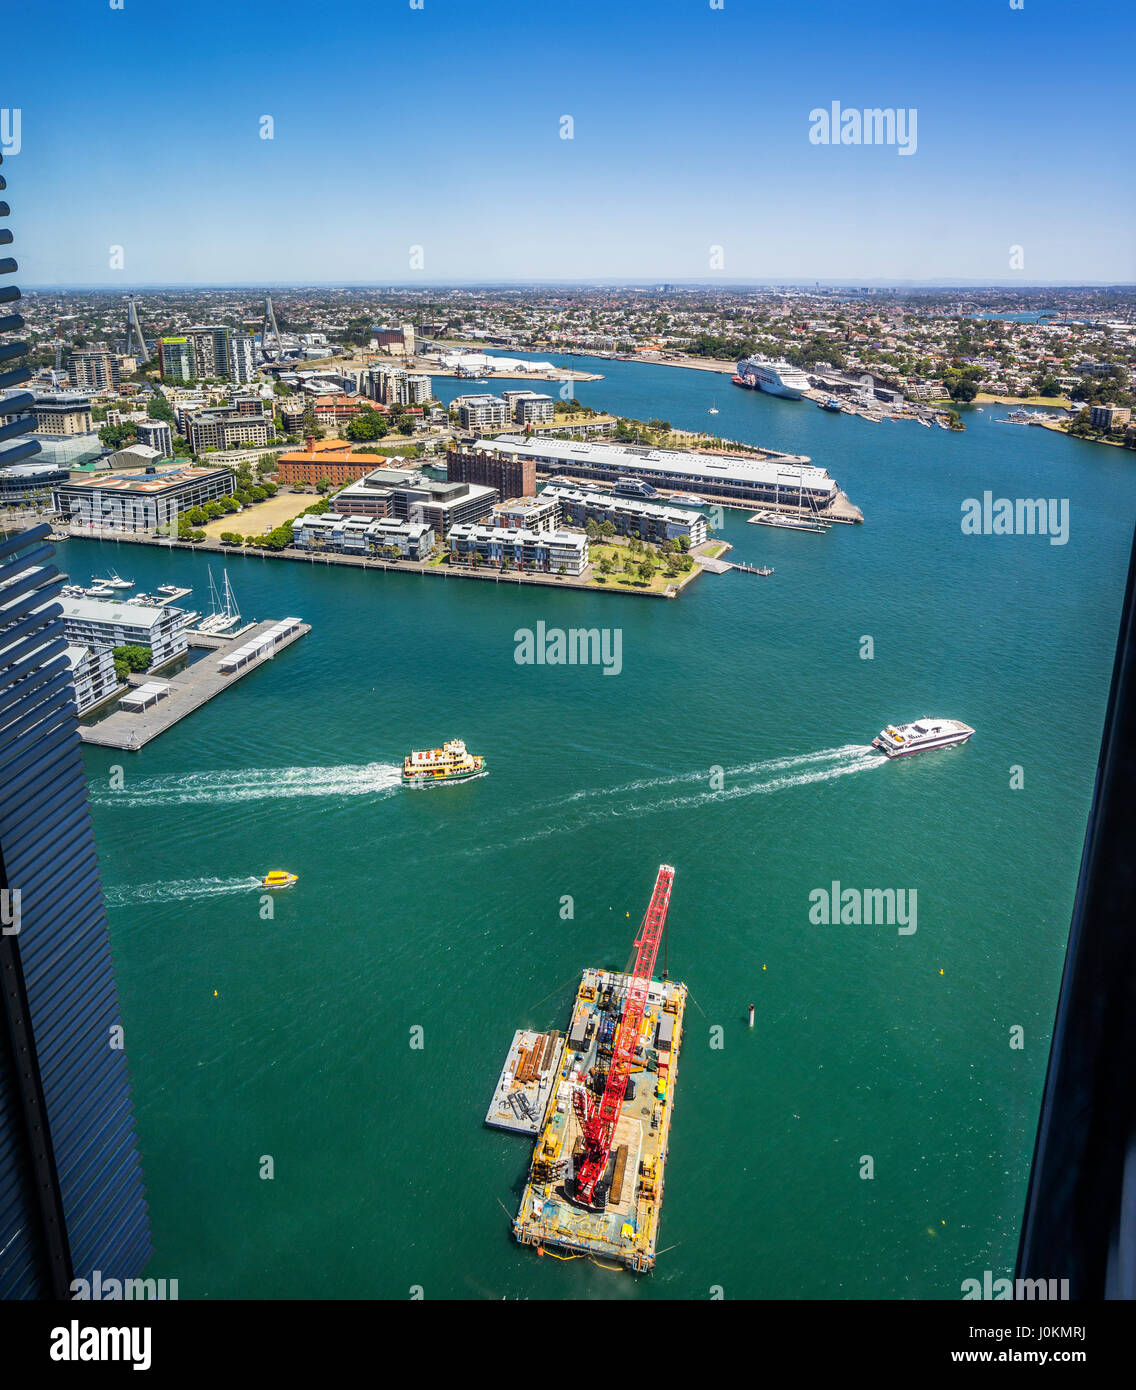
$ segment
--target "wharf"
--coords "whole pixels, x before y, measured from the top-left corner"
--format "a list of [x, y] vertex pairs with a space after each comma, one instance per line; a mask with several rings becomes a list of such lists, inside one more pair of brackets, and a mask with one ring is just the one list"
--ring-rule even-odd
[[294, 626], [273, 638], [268, 637], [279, 625], [279, 619], [256, 623], [243, 646], [261, 644], [258, 651], [234, 669], [222, 670], [222, 663], [230, 662], [237, 653], [228, 641], [198, 661], [174, 674], [155, 681], [144, 680], [136, 688], [161, 687], [164, 691], [153, 706], [139, 711], [118, 707], [93, 724], [80, 726], [80, 737], [84, 743], [130, 751], [136, 751], [262, 664], [311, 630], [310, 625], [293, 619]]
[[687, 991], [684, 983], [651, 980], [633, 1076], [615, 1132], [607, 1174], [608, 1196], [605, 1209], [598, 1211], [574, 1205], [566, 1196], [564, 1182], [575, 1175], [575, 1152], [582, 1137], [572, 1097], [583, 1076], [604, 1068], [627, 997], [629, 976], [592, 968], [584, 971], [574, 1006], [570, 1031], [534, 1151], [531, 1167], [512, 1230], [519, 1243], [561, 1258], [591, 1257], [603, 1265], [608, 1260], [642, 1274], [651, 1270], [655, 1262], [678, 1061]]
[[564, 1040], [558, 1032], [542, 1033], [519, 1029], [515, 1034], [485, 1119], [486, 1126], [536, 1136], [553, 1092], [564, 1048]]

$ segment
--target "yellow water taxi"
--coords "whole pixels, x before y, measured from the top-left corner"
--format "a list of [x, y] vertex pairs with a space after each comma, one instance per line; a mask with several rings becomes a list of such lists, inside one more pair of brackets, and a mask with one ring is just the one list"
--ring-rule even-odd
[[263, 879], [261, 887], [268, 889], [277, 889], [289, 887], [298, 882], [298, 876], [283, 870], [272, 870]]

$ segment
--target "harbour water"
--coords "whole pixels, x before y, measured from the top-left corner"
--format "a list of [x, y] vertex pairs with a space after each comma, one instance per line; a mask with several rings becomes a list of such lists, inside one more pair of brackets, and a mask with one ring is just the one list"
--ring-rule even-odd
[[[735, 559], [775, 567], [772, 579], [706, 574], [673, 603], [470, 584], [234, 557], [227, 567], [246, 615], [298, 614], [313, 633], [137, 754], [86, 749], [154, 1231], [152, 1276], [177, 1278], [183, 1297], [548, 1297], [841, 1297], [959, 1297], [961, 1281], [1012, 1264], [1106, 698], [1136, 500], [1132, 454], [1033, 431], [996, 429], [997, 409], [965, 412], [966, 434], [857, 420], [743, 391], [708, 373], [572, 357], [606, 379], [575, 388], [584, 403], [811, 455], [865, 512], [865, 525], [808, 537], [725, 520]], [[691, 988], [656, 1271], [649, 1279], [537, 1257], [508, 1236], [531, 1146], [481, 1123], [515, 1028], [562, 1029], [583, 967], [623, 967], [660, 861], [676, 865], [667, 966]], [[113, 565], [148, 591], [165, 581], [207, 588], [205, 557], [68, 540], [60, 559], [79, 580]], [[515, 632], [537, 624], [621, 628], [623, 669], [516, 664]], [[961, 502], [992, 496], [1070, 499], [1070, 538], [963, 535]], [[810, 894], [832, 885], [917, 891], [917, 929], [810, 923]], [[462, 786], [403, 792], [397, 770], [404, 752], [453, 736], [487, 757], [490, 775]], [[930, 714], [965, 720], [978, 731], [965, 747], [883, 765], [867, 748], [881, 725]], [[266, 921], [256, 880], [273, 867], [300, 875]]]

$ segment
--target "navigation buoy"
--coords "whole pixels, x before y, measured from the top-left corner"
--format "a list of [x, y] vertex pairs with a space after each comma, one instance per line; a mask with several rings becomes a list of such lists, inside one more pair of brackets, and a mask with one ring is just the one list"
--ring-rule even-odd
[[748, 1025], [751, 1029], [754, 1027], [755, 1015], [755, 1006], [751, 1004], [748, 1007]]
[[940, 967], [939, 974], [942, 976], [944, 974], [944, 970]]
[[218, 997], [218, 991], [215, 989], [213, 992], [213, 997]]

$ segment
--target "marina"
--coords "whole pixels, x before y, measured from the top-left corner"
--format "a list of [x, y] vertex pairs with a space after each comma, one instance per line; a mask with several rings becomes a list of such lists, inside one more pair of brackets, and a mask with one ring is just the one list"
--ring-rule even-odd
[[135, 678], [131, 681], [132, 690], [118, 700], [117, 707], [93, 724], [79, 726], [83, 743], [135, 752], [180, 721], [311, 630], [309, 625], [296, 618], [257, 623], [247, 643], [235, 650], [227, 643], [181, 670], [158, 681]]

